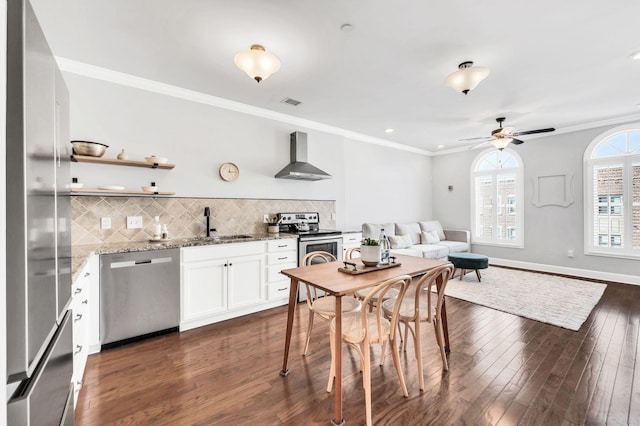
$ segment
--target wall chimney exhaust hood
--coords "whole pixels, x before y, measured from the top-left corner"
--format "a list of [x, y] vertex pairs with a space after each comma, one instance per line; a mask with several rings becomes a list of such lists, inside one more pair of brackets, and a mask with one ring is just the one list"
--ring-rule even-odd
[[325, 179], [330, 179], [332, 176], [307, 162], [308, 151], [307, 148], [307, 133], [297, 131], [290, 134], [291, 162], [275, 175], [275, 178], [301, 180], [313, 181]]

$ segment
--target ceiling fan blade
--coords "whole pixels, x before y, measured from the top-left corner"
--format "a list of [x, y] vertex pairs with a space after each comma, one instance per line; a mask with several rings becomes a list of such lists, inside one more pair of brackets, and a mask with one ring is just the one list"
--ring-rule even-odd
[[514, 138], [511, 139], [513, 140], [509, 143], [515, 144], [513, 145], [518, 145], [524, 143], [524, 141]]
[[[490, 143], [487, 139], [487, 141], [481, 142], [482, 143], [472, 145], [468, 147], [468, 150], [474, 149], [479, 147], [482, 146], [489, 144]], [[491, 139], [493, 138], [488, 138]]]
[[514, 131], [513, 136], [517, 136], [533, 134], [551, 132], [555, 131], [555, 128], [544, 128], [546, 129], [541, 129], [526, 131], [515, 132]]
[[457, 141], [487, 141], [493, 139], [492, 137], [476, 137], [472, 138], [460, 139]]

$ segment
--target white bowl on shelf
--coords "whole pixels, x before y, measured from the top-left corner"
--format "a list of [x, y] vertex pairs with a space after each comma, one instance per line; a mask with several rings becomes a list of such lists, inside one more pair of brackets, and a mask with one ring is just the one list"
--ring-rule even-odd
[[150, 156], [146, 157], [145, 158], [146, 162], [152, 164], [163, 164], [168, 162], [168, 158], [164, 157]]
[[158, 192], [158, 187], [154, 186], [142, 186], [141, 188], [143, 192], [151, 193]]
[[69, 187], [72, 189], [81, 189], [83, 187], [83, 183], [82, 183], [73, 182], [69, 184]]

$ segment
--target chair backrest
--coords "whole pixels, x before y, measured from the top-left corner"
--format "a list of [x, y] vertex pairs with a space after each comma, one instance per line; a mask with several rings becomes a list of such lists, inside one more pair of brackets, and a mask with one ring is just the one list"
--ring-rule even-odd
[[[337, 261], [337, 258], [332, 254], [328, 252], [322, 251], [315, 251], [307, 254], [303, 257], [302, 262], [302, 266], [309, 266], [314, 264], [332, 262]], [[316, 287], [308, 285], [307, 283], [304, 283], [306, 289], [307, 297], [307, 303], [310, 308], [312, 304], [318, 297], [318, 291]]]
[[416, 285], [415, 298], [416, 315], [415, 319], [418, 319], [420, 308], [420, 297], [424, 290], [426, 291], [427, 303], [428, 321], [432, 322], [432, 314], [433, 310], [432, 305], [432, 287], [437, 284], [438, 280], [441, 280], [440, 288], [437, 292], [437, 299], [435, 309], [435, 315], [437, 320], [440, 320], [441, 316], [441, 309], [444, 299], [446, 286], [454, 270], [453, 264], [449, 263], [445, 263], [429, 271], [419, 279]]
[[[371, 299], [383, 300], [387, 299], [386, 294], [393, 288], [398, 290], [397, 298], [392, 298], [395, 302], [390, 320], [391, 324], [390, 329], [390, 339], [394, 339], [397, 328], [398, 316], [400, 310], [401, 302], [412, 279], [409, 275], [404, 275], [389, 279], [375, 286], [367, 295], [363, 301], [363, 306], [370, 305]], [[378, 336], [382, 337], [382, 319], [385, 318], [384, 311], [382, 307], [383, 303], [376, 303], [372, 311], [375, 315], [378, 332]], [[362, 323], [366, 325], [362, 331], [363, 335], [367, 333], [367, 316], [371, 314], [365, 309], [361, 309]]]
[[360, 247], [356, 247], [348, 249], [347, 249], [344, 256], [345, 260], [350, 260], [360, 256], [361, 251]]

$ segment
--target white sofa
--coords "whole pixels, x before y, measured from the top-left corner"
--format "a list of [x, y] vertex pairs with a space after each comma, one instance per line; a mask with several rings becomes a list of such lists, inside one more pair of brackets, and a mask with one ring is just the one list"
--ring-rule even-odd
[[470, 232], [466, 230], [455, 230], [443, 229], [438, 220], [404, 223], [386, 223], [382, 224], [366, 223], [362, 225], [363, 238], [370, 238], [379, 239], [381, 229], [383, 228], [391, 243], [391, 253], [446, 260], [449, 253], [469, 252], [470, 246]]

